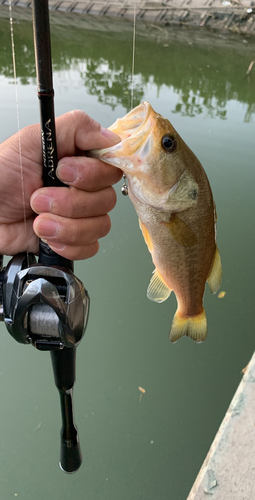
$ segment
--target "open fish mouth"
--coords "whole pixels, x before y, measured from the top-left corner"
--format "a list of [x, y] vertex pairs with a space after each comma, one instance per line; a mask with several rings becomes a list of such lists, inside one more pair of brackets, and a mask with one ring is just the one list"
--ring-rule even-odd
[[143, 127], [146, 123], [152, 110], [153, 112], [151, 105], [145, 101], [135, 108], [122, 118], [117, 119], [108, 129], [112, 131], [119, 135], [121, 138], [123, 140], [132, 136], [135, 134], [139, 133], [139, 128]]
[[121, 142], [111, 147], [102, 149], [94, 149], [88, 152], [89, 156], [96, 157], [121, 169], [127, 174], [132, 171], [142, 163], [151, 151], [153, 144], [153, 130], [156, 125], [157, 119], [157, 115], [149, 103], [145, 101], [135, 108], [122, 118], [117, 119], [115, 123], [108, 128], [121, 137]]

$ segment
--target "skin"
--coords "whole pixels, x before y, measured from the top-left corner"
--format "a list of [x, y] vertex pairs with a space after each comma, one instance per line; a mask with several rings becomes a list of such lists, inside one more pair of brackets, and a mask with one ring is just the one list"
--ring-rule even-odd
[[[109, 233], [111, 225], [108, 213], [115, 207], [116, 195], [112, 185], [120, 180], [122, 173], [115, 168], [98, 160], [83, 156], [83, 151], [96, 147], [100, 148], [109, 147], [119, 142], [120, 137], [104, 128], [82, 111], [77, 110], [65, 114], [56, 119], [57, 143], [59, 161], [57, 171], [58, 178], [69, 187], [47, 188], [42, 187], [42, 159], [40, 125], [34, 125], [27, 127], [8, 139], [0, 145], [0, 255], [12, 255], [24, 251], [38, 253], [39, 245], [39, 237], [47, 241], [50, 247], [63, 257], [73, 260], [85, 259], [95, 255], [99, 248], [98, 240]], [[24, 181], [24, 204], [22, 195], [19, 144], [19, 139], [21, 146], [23, 175]], [[28, 228], [24, 228], [24, 210]]]
[[[205, 284], [211, 269], [216, 248], [215, 237], [215, 221], [214, 204], [211, 189], [203, 167], [167, 119], [156, 113], [147, 102], [142, 104], [124, 117], [118, 120], [109, 128], [121, 137], [122, 142], [116, 146], [101, 151], [92, 151], [93, 155], [124, 170], [129, 182], [129, 194], [140, 220], [144, 237], [156, 268], [165, 284], [174, 291], [178, 302], [177, 315], [183, 319], [197, 316], [203, 314], [203, 299]], [[172, 151], [166, 151], [162, 145], [162, 137], [169, 135], [176, 140], [176, 148]], [[205, 330], [203, 336], [207, 335]]]

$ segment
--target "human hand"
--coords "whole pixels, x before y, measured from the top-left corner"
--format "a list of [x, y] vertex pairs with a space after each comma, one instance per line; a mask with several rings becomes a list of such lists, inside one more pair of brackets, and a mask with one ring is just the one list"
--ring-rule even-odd
[[[33, 125], [23, 129], [0, 145], [0, 255], [12, 255], [24, 251], [39, 253], [39, 237], [47, 241], [48, 245], [61, 256], [71, 260], [76, 260], [88, 258], [96, 254], [99, 248], [98, 239], [108, 234], [111, 226], [108, 212], [114, 208], [116, 201], [116, 195], [112, 185], [120, 180], [122, 174], [119, 170], [98, 160], [85, 157], [82, 152], [90, 149], [108, 147], [119, 142], [120, 138], [108, 130], [104, 129], [84, 112], [76, 110], [65, 114], [56, 119], [56, 129], [58, 156], [59, 160], [57, 171], [57, 175], [60, 180], [71, 187], [42, 187], [42, 162], [40, 125]], [[19, 145], [20, 136], [24, 193], [22, 193]], [[26, 218], [26, 228], [24, 222], [24, 214]]]

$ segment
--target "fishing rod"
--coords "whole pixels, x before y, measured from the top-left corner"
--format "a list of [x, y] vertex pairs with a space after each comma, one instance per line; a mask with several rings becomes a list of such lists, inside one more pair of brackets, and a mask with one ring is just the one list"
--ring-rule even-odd
[[[63, 471], [70, 473], [75, 472], [81, 465], [82, 459], [77, 428], [74, 421], [73, 408], [73, 388], [75, 380], [76, 356], [76, 349], [84, 334], [87, 325], [90, 301], [89, 296], [82, 283], [73, 273], [73, 262], [60, 256], [50, 249], [47, 244], [39, 240], [39, 257], [38, 262], [33, 254], [22, 253], [14, 256], [4, 269], [3, 260], [0, 255], [0, 320], [4, 321], [9, 332], [17, 342], [25, 344], [31, 344], [41, 351], [50, 351], [56, 387], [59, 391], [62, 419], [60, 458], [60, 466]], [[52, 74], [49, 13], [48, 0], [32, 0], [32, 9], [35, 53], [40, 111], [42, 140], [43, 176], [44, 186], [63, 186], [56, 176], [57, 158], [57, 152], [54, 107], [54, 94]]]

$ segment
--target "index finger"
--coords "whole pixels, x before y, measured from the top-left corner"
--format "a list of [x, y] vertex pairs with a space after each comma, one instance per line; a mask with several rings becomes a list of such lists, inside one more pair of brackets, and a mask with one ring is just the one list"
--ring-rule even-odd
[[122, 173], [119, 169], [94, 158], [77, 156], [78, 157], [71, 157], [63, 158], [59, 161], [56, 173], [58, 178], [64, 183], [66, 184], [85, 191], [98, 191], [116, 183], [122, 178]]
[[120, 137], [107, 129], [101, 127], [101, 125], [84, 112], [80, 110], [74, 110], [61, 116], [56, 119], [57, 143], [58, 153], [58, 157], [62, 158], [66, 156], [71, 156], [77, 154], [77, 150], [84, 151], [95, 148], [99, 149], [109, 147], [121, 141]]

